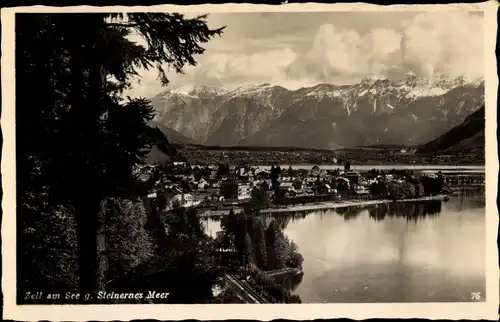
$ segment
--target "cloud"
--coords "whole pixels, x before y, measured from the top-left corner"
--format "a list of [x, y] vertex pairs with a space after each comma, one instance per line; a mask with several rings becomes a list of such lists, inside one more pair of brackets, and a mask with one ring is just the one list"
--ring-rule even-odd
[[398, 31], [385, 28], [377, 28], [364, 35], [359, 34], [353, 30], [342, 30], [331, 24], [322, 25], [316, 34], [311, 48], [305, 56], [299, 58], [287, 68], [288, 76], [294, 78], [314, 78], [320, 81], [335, 81], [335, 79], [356, 79], [372, 76], [401, 77], [410, 71], [417, 75], [431, 78], [436, 74], [444, 74], [450, 76], [467, 76], [473, 78], [483, 76], [483, 21], [481, 16], [472, 16], [465, 12], [441, 13], [421, 13], [412, 19], [404, 22], [402, 30]]
[[[216, 53], [209, 55], [199, 57], [199, 61], [197, 67], [189, 66], [185, 66], [183, 75], [176, 75], [173, 71], [167, 74], [171, 83], [171, 87], [183, 87], [187, 85], [210, 85], [214, 86], [250, 84], [258, 84], [268, 82], [275, 83], [279, 83], [284, 74], [284, 69], [294, 61], [297, 56], [292, 50], [287, 48], [264, 51], [252, 54], [226, 53]], [[151, 97], [164, 90], [157, 79], [157, 74], [155, 69], [141, 73], [140, 78], [135, 81], [132, 89], [127, 91], [127, 95]]]
[[457, 12], [435, 13], [420, 14], [405, 24], [402, 50], [403, 54], [403, 63], [415, 73], [431, 77], [436, 73], [453, 76], [483, 77], [484, 71], [483, 50], [484, 52], [483, 21], [482, 16], [471, 15], [466, 12], [458, 11]]
[[382, 73], [390, 67], [393, 54], [399, 50], [400, 46], [400, 34], [390, 29], [375, 29], [368, 33], [362, 36], [353, 30], [340, 30], [333, 25], [329, 24], [325, 24], [320, 27], [313, 41], [312, 47], [305, 55], [287, 67], [287, 72], [289, 77], [294, 78], [309, 77], [307, 78], [315, 78], [321, 81], [330, 81], [338, 77], [346, 77], [350, 78], [363, 77]]
[[196, 69], [196, 72], [190, 77], [183, 78], [182, 82], [194, 82], [200, 84], [227, 84], [258, 83], [269, 82], [283, 74], [283, 69], [294, 61], [297, 56], [292, 50], [286, 48], [265, 51], [252, 54], [226, 53], [218, 53], [210, 55], [200, 61], [200, 67]]
[[[400, 78], [411, 72], [417, 75], [429, 77], [439, 74], [454, 76], [480, 77], [484, 76], [483, 53], [483, 16], [461, 11], [418, 14], [398, 24], [384, 25], [369, 28], [363, 20], [358, 24], [340, 25], [322, 22], [316, 29], [312, 28], [299, 32], [293, 28], [287, 34], [283, 28], [284, 21], [280, 23], [280, 34], [262, 34], [262, 44], [257, 45], [255, 32], [246, 39], [243, 33], [238, 39], [237, 34], [245, 32], [236, 28], [228, 39], [224, 39], [224, 35], [203, 55], [198, 58], [199, 66], [186, 68], [184, 75], [169, 74], [173, 87], [187, 85], [232, 85], [269, 82], [289, 87], [327, 82], [340, 84], [356, 82], [365, 77], [376, 76]], [[142, 84], [134, 88], [134, 92], [154, 94], [161, 90], [154, 72], [148, 72], [143, 78]], [[283, 47], [278, 48], [269, 45], [274, 40]], [[313, 13], [308, 21], [312, 27], [315, 23]], [[363, 26], [355, 30], [356, 25]], [[241, 47], [240, 52], [234, 50]]]
[[[158, 78], [158, 72], [154, 67], [149, 70], [143, 70], [140, 72], [140, 76], [133, 79], [131, 88], [124, 90], [123, 97], [129, 96], [135, 98], [140, 97], [151, 98], [156, 95], [165, 90], [165, 87], [162, 86], [160, 81]], [[174, 73], [169, 73], [168, 76], [170, 77]]]

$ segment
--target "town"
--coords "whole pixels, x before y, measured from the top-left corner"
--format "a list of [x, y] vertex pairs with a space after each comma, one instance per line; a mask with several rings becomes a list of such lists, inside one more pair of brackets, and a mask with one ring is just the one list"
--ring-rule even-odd
[[164, 211], [171, 210], [178, 206], [187, 208], [192, 207], [197, 208], [200, 214], [216, 211], [228, 212], [230, 209], [250, 207], [254, 209], [282, 208], [288, 206], [302, 205], [320, 202], [358, 201], [380, 199], [408, 199], [434, 196], [446, 200], [450, 188], [466, 184], [471, 187], [484, 185], [484, 178], [480, 175], [466, 175], [458, 173], [450, 173], [445, 176], [441, 171], [435, 172], [422, 171], [417, 174], [409, 170], [392, 170], [388, 171], [372, 169], [363, 173], [352, 169], [350, 162], [346, 162], [343, 169], [322, 169], [316, 165], [310, 169], [292, 168], [281, 168], [278, 164], [270, 167], [251, 167], [245, 164], [237, 165], [222, 164], [211, 166], [192, 166], [184, 162], [174, 162], [169, 164], [157, 165], [147, 165], [137, 168], [136, 173], [147, 188], [147, 199], [161, 199], [164, 204]]

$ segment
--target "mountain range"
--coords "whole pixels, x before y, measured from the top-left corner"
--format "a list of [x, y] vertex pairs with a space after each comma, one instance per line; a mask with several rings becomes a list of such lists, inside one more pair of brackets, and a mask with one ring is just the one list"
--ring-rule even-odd
[[269, 84], [248, 85], [232, 90], [202, 86], [185, 91], [177, 90], [166, 90], [151, 99], [156, 115], [152, 123], [163, 131], [171, 141], [183, 144], [199, 144], [217, 146], [289, 146], [320, 149], [331, 149], [378, 144], [421, 145], [433, 140], [461, 123], [470, 115], [484, 105], [484, 80], [468, 80], [462, 77], [450, 78], [439, 76], [431, 81], [409, 74], [405, 80], [399, 81], [381, 78], [365, 79], [356, 84], [348, 85], [320, 84], [295, 90]]

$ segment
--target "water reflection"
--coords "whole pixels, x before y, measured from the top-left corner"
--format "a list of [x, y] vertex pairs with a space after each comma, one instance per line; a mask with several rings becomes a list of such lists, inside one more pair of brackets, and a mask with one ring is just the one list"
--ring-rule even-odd
[[439, 201], [426, 202], [381, 204], [364, 209], [349, 210], [333, 211], [322, 215], [312, 214], [301, 220], [291, 222], [284, 232], [298, 244], [304, 257], [304, 277], [296, 291], [304, 302], [428, 302], [471, 301], [470, 293], [485, 291], [484, 207], [479, 207], [481, 196], [476, 194], [463, 194], [452, 197], [446, 204]]
[[[481, 292], [485, 300], [485, 206], [484, 191], [458, 191], [448, 202], [434, 201], [380, 204], [363, 207], [349, 207], [323, 211], [268, 215], [265, 220], [276, 219], [290, 239], [294, 240], [304, 258], [304, 275], [297, 280], [290, 278], [282, 281], [306, 303], [336, 302], [340, 303], [357, 302], [434, 302], [471, 301], [470, 292]], [[209, 220], [213, 230], [218, 225], [217, 221]]]
[[438, 200], [431, 200], [433, 201], [410, 202], [403, 202], [386, 204], [382, 204], [369, 208], [369, 217], [377, 221], [385, 220], [386, 216], [391, 217], [404, 217], [408, 221], [415, 221], [422, 220], [428, 217], [432, 217], [436, 216], [441, 212], [442, 202]]
[[449, 203], [448, 208], [458, 212], [466, 211], [469, 209], [480, 209], [485, 207], [485, 189], [481, 190], [461, 189], [463, 190], [458, 190], [454, 192], [454, 196], [455, 202]]
[[[376, 221], [381, 221], [388, 217], [397, 217], [404, 218], [408, 221], [414, 221], [423, 220], [430, 216], [432, 218], [437, 216], [442, 212], [443, 202], [439, 200], [425, 200], [427, 201], [409, 202], [398, 202], [386, 203], [375, 205], [343, 207], [331, 209], [307, 211], [307, 210], [284, 213], [276, 213], [263, 215], [267, 224], [273, 220], [278, 221], [280, 229], [286, 229], [289, 223], [298, 220], [304, 219], [311, 215], [319, 216], [321, 220], [325, 216], [339, 215], [343, 217], [345, 221], [354, 220], [361, 214], [368, 211], [369, 217]], [[478, 210], [484, 212], [485, 204], [485, 194], [484, 190], [472, 190], [465, 189], [456, 191], [449, 202], [446, 202], [446, 212], [466, 212], [469, 210]], [[224, 215], [216, 216], [205, 218], [205, 224], [207, 228], [207, 233], [214, 236], [216, 232], [220, 230], [220, 222], [225, 217]]]

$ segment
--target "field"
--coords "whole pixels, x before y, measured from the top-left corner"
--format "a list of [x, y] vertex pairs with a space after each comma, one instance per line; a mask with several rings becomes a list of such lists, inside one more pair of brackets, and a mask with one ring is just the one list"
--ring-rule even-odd
[[233, 164], [250, 163], [256, 165], [283, 164], [342, 164], [347, 161], [358, 164], [430, 164], [434, 165], [449, 164], [472, 165], [484, 165], [484, 150], [477, 153], [449, 154], [416, 154], [414, 149], [388, 146], [359, 147], [339, 150], [319, 150], [281, 147], [272, 148], [216, 147], [186, 146], [178, 148], [179, 153], [192, 164], [198, 164], [202, 165], [224, 163]]

